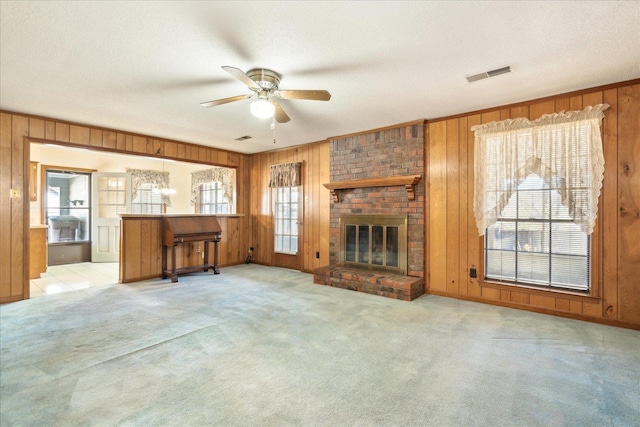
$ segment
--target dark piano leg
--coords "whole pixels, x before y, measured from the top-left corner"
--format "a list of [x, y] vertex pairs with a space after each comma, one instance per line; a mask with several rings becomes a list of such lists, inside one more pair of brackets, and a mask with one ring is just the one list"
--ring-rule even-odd
[[178, 277], [176, 271], [176, 245], [172, 246], [172, 261], [171, 278], [171, 282], [173, 283], [178, 282]]
[[209, 260], [209, 241], [204, 241], [204, 266], [203, 271], [206, 272], [208, 271], [210, 267]]
[[213, 268], [214, 274], [220, 274], [220, 272], [218, 266], [218, 242], [216, 239], [214, 242], [214, 263]]
[[167, 246], [162, 245], [162, 273], [161, 278], [166, 280], [167, 276], [165, 273], [165, 272], [167, 269]]

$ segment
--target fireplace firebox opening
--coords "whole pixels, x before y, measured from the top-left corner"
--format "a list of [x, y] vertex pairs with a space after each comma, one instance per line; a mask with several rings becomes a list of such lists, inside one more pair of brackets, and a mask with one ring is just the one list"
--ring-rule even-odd
[[406, 275], [407, 269], [407, 216], [399, 215], [343, 215], [339, 217], [340, 235], [339, 265], [378, 270], [382, 270]]

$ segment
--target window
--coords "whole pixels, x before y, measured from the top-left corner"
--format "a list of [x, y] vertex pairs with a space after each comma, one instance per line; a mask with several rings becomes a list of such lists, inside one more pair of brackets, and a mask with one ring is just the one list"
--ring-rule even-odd
[[231, 214], [235, 213], [234, 199], [235, 183], [235, 169], [220, 167], [216, 167], [207, 169], [195, 171], [191, 173], [191, 191], [190, 204], [195, 206], [195, 212], [205, 214]]
[[149, 214], [161, 214], [166, 213], [166, 207], [172, 206], [170, 196], [176, 192], [171, 188], [169, 178], [169, 172], [164, 171], [164, 161], [163, 164], [163, 171], [140, 169], [133, 169], [127, 168], [126, 172], [130, 174], [131, 178], [131, 205], [132, 213]]
[[86, 172], [59, 170], [55, 170], [51, 168], [45, 168], [46, 180], [45, 215], [45, 222], [49, 225], [48, 232], [48, 243], [73, 242], [85, 242], [90, 241], [91, 213], [90, 193], [91, 183], [91, 174]]
[[275, 252], [296, 255], [298, 250], [298, 187], [279, 187], [273, 189], [275, 202], [274, 210], [275, 232]]
[[147, 214], [163, 214], [163, 204], [162, 195], [159, 188], [155, 184], [149, 183], [143, 183], [139, 185], [136, 194], [132, 201], [132, 213]]
[[196, 212], [206, 214], [227, 214], [231, 213], [231, 204], [225, 193], [222, 183], [218, 181], [200, 184], [198, 196], [196, 204]]
[[126, 213], [126, 190], [126, 178], [121, 176], [99, 176], [98, 181], [98, 198], [97, 202], [98, 218], [105, 219], [118, 219], [120, 214]]
[[485, 277], [495, 280], [585, 291], [589, 290], [590, 252], [590, 241], [589, 237], [571, 218], [567, 207], [562, 204], [559, 189], [563, 184], [561, 179], [553, 179], [549, 184], [535, 174], [531, 174], [520, 184], [512, 195], [495, 224], [488, 227], [485, 236]]
[[523, 118], [512, 119], [475, 126], [471, 128], [475, 133], [474, 155], [475, 166], [474, 213], [479, 234], [485, 236], [485, 277], [494, 280], [584, 291], [590, 291], [590, 236], [596, 224], [598, 201], [603, 180], [604, 160], [600, 127], [607, 104], [600, 104], [583, 110], [544, 115], [533, 122]]
[[301, 163], [285, 163], [285, 164], [270, 165], [270, 173], [269, 186], [272, 190], [274, 204], [273, 206], [274, 234], [275, 242], [274, 246], [275, 252], [293, 255], [297, 255], [298, 249], [298, 204], [299, 200], [298, 188], [301, 184]]

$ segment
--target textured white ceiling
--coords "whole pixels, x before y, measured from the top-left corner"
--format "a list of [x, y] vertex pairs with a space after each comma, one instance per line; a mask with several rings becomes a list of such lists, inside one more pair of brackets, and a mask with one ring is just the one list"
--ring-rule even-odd
[[[421, 119], [436, 118], [640, 77], [640, 2], [636, 1], [433, 1], [222, 2], [0, 1], [0, 108], [250, 153], [318, 141], [331, 137]], [[246, 70], [257, 67], [270, 68], [282, 74], [281, 89], [326, 89], [333, 95], [331, 101], [284, 100], [280, 103], [292, 120], [276, 127], [276, 145], [270, 123], [250, 116], [249, 99], [206, 109], [199, 106], [200, 102], [253, 92], [220, 68], [224, 64]], [[510, 65], [512, 73], [468, 84], [465, 76]], [[240, 142], [234, 139], [247, 134], [254, 138]]]

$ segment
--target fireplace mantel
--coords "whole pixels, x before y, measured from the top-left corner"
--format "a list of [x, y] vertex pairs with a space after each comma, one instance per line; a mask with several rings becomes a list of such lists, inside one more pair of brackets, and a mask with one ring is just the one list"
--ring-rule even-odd
[[408, 200], [413, 201], [415, 198], [415, 185], [421, 180], [422, 176], [420, 175], [402, 175], [379, 178], [374, 178], [349, 180], [327, 183], [322, 184], [325, 188], [329, 189], [334, 203], [339, 203], [339, 190], [359, 188], [378, 187], [404, 186], [407, 192]]

